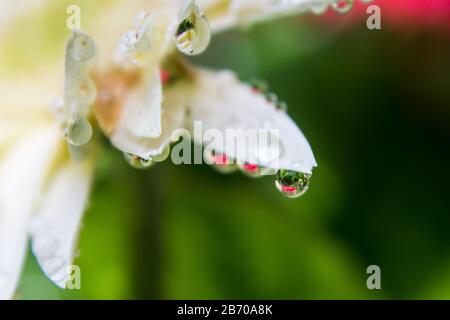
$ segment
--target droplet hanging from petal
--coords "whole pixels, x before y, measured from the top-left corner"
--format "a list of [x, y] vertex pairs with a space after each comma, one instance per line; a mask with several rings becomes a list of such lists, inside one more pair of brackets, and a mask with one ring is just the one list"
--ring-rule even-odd
[[207, 163], [211, 164], [212, 167], [218, 171], [222, 173], [231, 173], [236, 171], [237, 170], [237, 166], [227, 155], [220, 153], [219, 153], [209, 149], [205, 150], [205, 159]]
[[70, 144], [74, 146], [80, 146], [84, 145], [89, 142], [93, 134], [93, 129], [89, 122], [84, 118], [75, 119], [70, 122], [67, 129], [66, 137]]
[[243, 164], [239, 164], [238, 166], [239, 168], [246, 176], [254, 178], [261, 177], [262, 175], [262, 168], [256, 164], [245, 163]]
[[95, 43], [93, 39], [87, 35], [78, 31], [75, 31], [75, 36], [73, 39], [72, 48], [70, 51], [71, 55], [75, 61], [81, 62], [85, 62], [91, 59], [95, 54]]
[[154, 163], [151, 159], [144, 159], [138, 156], [127, 153], [124, 153], [124, 157], [127, 163], [133, 167], [133, 168], [140, 169], [147, 169], [151, 167]]
[[332, 7], [336, 12], [341, 13], [345, 13], [349, 11], [350, 11], [353, 6], [353, 0], [337, 0], [331, 4]]
[[71, 145], [78, 147], [87, 144], [92, 136], [92, 128], [87, 118], [90, 110], [90, 106], [94, 103], [97, 94], [95, 84], [90, 78], [87, 69], [87, 62], [93, 58], [95, 54], [95, 43], [93, 39], [86, 34], [79, 30], [75, 30], [72, 35], [66, 46], [65, 65], [64, 102], [64, 112], [66, 120], [66, 138]]
[[170, 153], [171, 150], [169, 145], [167, 145], [162, 151], [161, 153], [157, 155], [151, 156], [151, 160], [155, 162], [162, 162], [166, 160], [169, 157]]
[[198, 55], [205, 51], [210, 42], [211, 36], [211, 32], [209, 24], [204, 14], [196, 4], [194, 0], [191, 0], [186, 7], [181, 13], [179, 23], [176, 29], [174, 42], [178, 50], [187, 55]]
[[277, 188], [281, 193], [287, 197], [291, 198], [295, 198], [299, 197], [305, 193], [308, 189], [311, 175], [305, 173], [287, 170], [279, 170], [275, 183]]

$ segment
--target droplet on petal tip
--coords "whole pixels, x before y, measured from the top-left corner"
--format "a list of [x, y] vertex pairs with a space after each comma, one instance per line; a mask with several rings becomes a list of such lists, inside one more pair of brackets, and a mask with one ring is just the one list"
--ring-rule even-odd
[[78, 62], [84, 62], [88, 61], [94, 57], [96, 50], [95, 42], [91, 37], [79, 30], [75, 30], [73, 34], [71, 41], [71, 47], [70, 52], [73, 59]]
[[204, 14], [196, 4], [195, 1], [191, 0], [185, 9], [184, 8], [180, 15], [180, 21], [176, 29], [174, 41], [176, 46], [179, 51], [187, 55], [196, 55], [200, 54], [206, 50], [210, 42], [211, 36], [211, 32], [209, 24]]
[[159, 154], [151, 156], [151, 160], [155, 162], [162, 162], [166, 160], [169, 157], [171, 149], [169, 144], [162, 150], [163, 151]]
[[124, 157], [126, 162], [131, 166], [136, 169], [147, 169], [151, 167], [154, 163], [151, 159], [144, 159], [138, 156], [128, 153], [124, 153]]
[[84, 118], [78, 118], [80, 119], [75, 119], [70, 122], [67, 128], [66, 135], [67, 140], [71, 145], [79, 147], [84, 145], [88, 143], [92, 137], [93, 133], [92, 127], [88, 120]]
[[288, 170], [279, 170], [276, 179], [275, 184], [278, 190], [285, 196], [291, 198], [296, 198], [302, 196], [308, 190], [310, 181], [311, 175], [305, 173]]

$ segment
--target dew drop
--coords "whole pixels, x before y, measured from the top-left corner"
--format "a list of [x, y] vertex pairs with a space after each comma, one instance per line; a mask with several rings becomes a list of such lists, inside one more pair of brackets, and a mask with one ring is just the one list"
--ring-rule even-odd
[[326, 11], [328, 7], [328, 4], [324, 3], [318, 3], [316, 4], [314, 3], [310, 5], [310, 11], [315, 14], [318, 15], [324, 14]]
[[341, 13], [345, 13], [349, 11], [350, 11], [353, 6], [353, 0], [337, 0], [331, 4], [332, 7], [336, 12]]
[[262, 176], [261, 167], [255, 164], [252, 164], [246, 163], [244, 164], [239, 164], [238, 166], [241, 171], [246, 175], [253, 178], [261, 177]]
[[308, 189], [311, 175], [305, 173], [288, 170], [279, 170], [275, 183], [277, 188], [281, 193], [287, 197], [291, 198], [295, 198], [299, 197], [305, 193]]
[[155, 162], [162, 162], [166, 160], [169, 156], [170, 154], [170, 150], [171, 150], [169, 145], [167, 145], [163, 150], [161, 153], [162, 154], [156, 155], [151, 157], [151, 160]]
[[127, 31], [121, 40], [121, 44], [123, 49], [123, 51], [130, 52], [134, 52], [143, 53], [147, 52], [150, 48], [150, 41], [148, 37], [146, 36], [145, 32], [141, 31], [133, 30]]
[[258, 79], [251, 79], [249, 83], [251, 86], [254, 92], [259, 93], [266, 93], [269, 89], [269, 85], [265, 81]]
[[138, 156], [132, 154], [126, 153], [124, 153], [124, 157], [127, 163], [133, 167], [133, 168], [140, 169], [146, 169], [151, 167], [154, 163], [151, 159], [144, 159]]
[[175, 44], [179, 51], [187, 55], [198, 55], [205, 51], [209, 44], [210, 43], [211, 35], [210, 27], [205, 15], [196, 4], [194, 0], [191, 0], [186, 8], [182, 12], [180, 15], [180, 20], [175, 33]]
[[89, 36], [79, 31], [75, 31], [73, 36], [72, 43], [71, 53], [72, 57], [75, 61], [81, 62], [85, 62], [91, 59], [95, 54], [96, 49], [94, 40]]
[[283, 110], [281, 111], [287, 112], [288, 108], [287, 103], [283, 101], [279, 101], [276, 104], [276, 108], [279, 110]]
[[76, 146], [82, 146], [88, 143], [91, 138], [93, 134], [93, 130], [88, 120], [84, 118], [78, 118], [80, 119], [75, 119], [71, 121], [67, 129], [67, 139], [71, 145]]
[[207, 162], [215, 169], [220, 172], [223, 173], [231, 173], [236, 171], [238, 167], [237, 166], [232, 159], [230, 159], [227, 155], [213, 151], [206, 151], [205, 154]]

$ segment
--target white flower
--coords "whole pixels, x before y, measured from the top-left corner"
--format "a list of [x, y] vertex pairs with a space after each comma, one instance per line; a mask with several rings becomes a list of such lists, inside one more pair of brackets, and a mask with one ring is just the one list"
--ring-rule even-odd
[[[44, 273], [63, 289], [68, 278], [67, 269], [72, 264], [81, 218], [87, 202], [93, 170], [95, 143], [86, 144], [91, 138], [92, 116], [118, 149], [129, 155], [131, 161], [139, 160], [143, 166], [166, 157], [169, 144], [173, 141], [173, 131], [182, 128], [192, 130], [193, 121], [201, 121], [204, 127], [218, 130], [251, 128], [260, 129], [269, 127], [279, 129], [282, 153], [277, 163], [248, 163], [251, 167], [267, 166], [281, 171], [277, 185], [282, 192], [293, 195], [306, 190], [309, 176], [316, 165], [310, 146], [296, 125], [271, 97], [241, 81], [230, 71], [212, 71], [190, 66], [176, 49], [187, 55], [198, 54], [205, 50], [213, 34], [238, 25], [250, 23], [282, 14], [293, 14], [329, 4], [334, 0], [199, 0], [195, 2], [176, 0], [152, 0], [142, 4], [125, 2], [106, 15], [115, 21], [98, 21], [103, 25], [108, 24], [108, 29], [93, 30], [93, 36], [102, 52], [94, 69], [90, 69], [88, 63], [95, 49], [90, 37], [79, 31], [75, 32], [66, 49], [66, 71], [64, 105], [57, 108], [53, 115], [65, 126], [68, 145], [62, 138], [60, 127], [45, 109], [46, 97], [28, 101], [26, 94], [20, 104], [9, 98], [17, 88], [3, 88], [0, 123], [0, 299], [11, 299], [17, 285], [26, 251], [28, 238], [31, 238], [32, 249]], [[120, 18], [124, 7], [145, 10], [150, 14], [141, 14], [133, 29], [120, 29], [121, 41], [114, 53], [109, 41], [127, 21]], [[33, 83], [34, 87], [18, 88], [24, 92], [39, 91], [39, 84]], [[225, 148], [216, 152], [230, 158], [235, 157]], [[293, 182], [302, 190], [288, 184]]]

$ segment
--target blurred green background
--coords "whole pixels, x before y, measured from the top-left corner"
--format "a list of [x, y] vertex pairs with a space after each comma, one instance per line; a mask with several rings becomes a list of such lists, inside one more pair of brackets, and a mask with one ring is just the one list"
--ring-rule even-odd
[[[300, 126], [313, 147], [319, 166], [314, 172], [309, 192], [298, 200], [286, 199], [275, 188], [273, 178], [249, 179], [240, 174], [222, 175], [207, 166], [175, 166], [168, 161], [144, 172], [130, 168], [119, 153], [105, 142], [98, 164], [95, 184], [80, 236], [79, 257], [76, 262], [81, 268], [82, 290], [62, 291], [43, 276], [31, 253], [28, 258], [18, 292], [18, 299], [292, 299], [345, 298], [369, 299], [450, 298], [450, 206], [449, 202], [450, 160], [450, 49], [449, 34], [423, 28], [397, 29], [385, 24], [380, 32], [366, 29], [364, 13], [362, 17], [346, 16], [319, 18], [310, 15], [284, 19], [216, 36], [207, 52], [192, 61], [203, 66], [233, 69], [245, 77], [266, 79], [271, 87], [289, 106], [289, 113]], [[67, 34], [45, 33], [67, 17], [56, 14], [66, 3], [45, 9], [56, 17], [39, 31], [49, 38], [51, 56], [62, 53], [59, 45]], [[373, 263], [381, 267], [382, 290], [368, 290], [366, 268]], [[28, 57], [15, 56], [16, 65], [23, 66]]]

